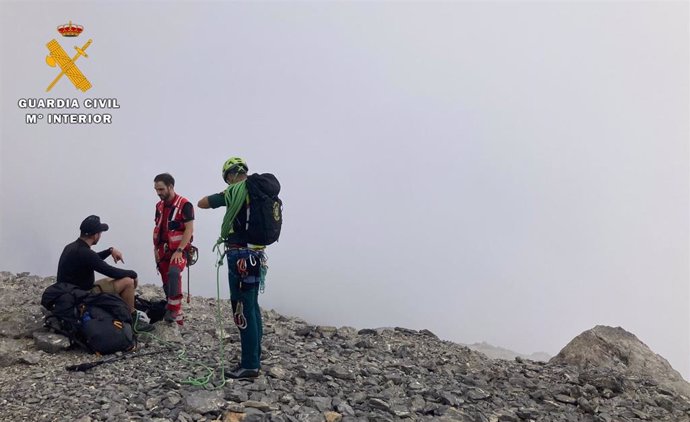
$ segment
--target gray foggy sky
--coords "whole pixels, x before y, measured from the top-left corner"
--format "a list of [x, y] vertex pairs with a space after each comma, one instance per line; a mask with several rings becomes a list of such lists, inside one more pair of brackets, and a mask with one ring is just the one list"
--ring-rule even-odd
[[[637, 336], [688, 378], [690, 374], [689, 151], [689, 18], [687, 2], [547, 2], [342, 3], [282, 2], [261, 3], [181, 2], [4, 2], [0, 5], [1, 40], [0, 269], [54, 275], [62, 247], [77, 237], [80, 220], [94, 212], [111, 226], [100, 245], [118, 247], [143, 282], [159, 284], [152, 257], [151, 235], [156, 197], [151, 179], [165, 170], [177, 177], [177, 191], [193, 201], [223, 189], [220, 166], [231, 155], [246, 157], [252, 171], [273, 172], [282, 181], [285, 223], [280, 243], [269, 248], [269, 277], [261, 305], [316, 323], [362, 327], [395, 326], [430, 329], [443, 338], [468, 343], [483, 340], [522, 352], [545, 351], [554, 355], [573, 337], [597, 324], [620, 325]], [[118, 98], [111, 126], [25, 124], [19, 98]], [[200, 262], [192, 268], [192, 294], [215, 296], [216, 276], [211, 248], [219, 232], [223, 211], [197, 210], [195, 243], [201, 250]], [[88, 93], [80, 93], [64, 77], [49, 94], [44, 89], [59, 72], [45, 64], [46, 43], [54, 37], [68, 51], [92, 38], [93, 44], [77, 64], [94, 86]], [[70, 20], [86, 28], [77, 39], [60, 38], [54, 28]], [[228, 297], [226, 266], [221, 269], [221, 293]]]

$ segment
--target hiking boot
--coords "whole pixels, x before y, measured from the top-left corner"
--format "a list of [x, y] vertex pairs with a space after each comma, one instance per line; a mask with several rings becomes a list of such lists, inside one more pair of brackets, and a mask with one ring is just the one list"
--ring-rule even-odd
[[258, 377], [260, 369], [248, 369], [238, 366], [232, 371], [225, 373], [225, 379], [249, 379]]
[[169, 323], [176, 322], [176, 320], [172, 313], [169, 309], [166, 309], [164, 317], [164, 321], [169, 322]]
[[135, 311], [132, 315], [132, 326], [135, 333], [146, 332], [150, 332], [155, 330], [155, 327], [151, 324], [147, 323], [140, 319], [138, 313]]

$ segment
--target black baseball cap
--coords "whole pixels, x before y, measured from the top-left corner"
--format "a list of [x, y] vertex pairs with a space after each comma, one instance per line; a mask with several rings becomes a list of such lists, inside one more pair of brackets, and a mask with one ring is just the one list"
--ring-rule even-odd
[[106, 231], [110, 228], [107, 224], [101, 223], [100, 217], [94, 215], [90, 215], [83, 220], [80, 226], [80, 230], [82, 234], [87, 235], [91, 235], [102, 232]]

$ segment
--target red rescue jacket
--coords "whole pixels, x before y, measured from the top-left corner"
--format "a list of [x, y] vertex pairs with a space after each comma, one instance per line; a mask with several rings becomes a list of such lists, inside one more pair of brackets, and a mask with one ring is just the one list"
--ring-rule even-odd
[[[185, 230], [185, 224], [182, 209], [189, 200], [177, 194], [171, 205], [166, 208], [164, 200], [159, 201], [156, 205], [156, 219], [153, 234], [153, 238], [154, 246], [158, 246], [162, 247], [167, 244], [167, 250], [173, 251], [179, 247]], [[167, 224], [167, 235], [165, 239], [162, 238], [165, 232], [163, 224]], [[191, 238], [184, 250], [188, 250], [192, 242]]]

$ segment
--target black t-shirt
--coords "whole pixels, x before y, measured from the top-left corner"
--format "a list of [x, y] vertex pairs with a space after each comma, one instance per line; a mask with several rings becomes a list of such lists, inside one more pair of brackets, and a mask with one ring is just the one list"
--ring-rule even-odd
[[191, 202], [186, 202], [182, 209], [183, 219], [184, 222], [188, 222], [194, 220], [194, 211], [193, 206]]
[[132, 270], [121, 269], [110, 265], [104, 261], [111, 253], [110, 248], [97, 253], [91, 249], [87, 243], [81, 239], [77, 240], [67, 245], [64, 249], [59, 260], [57, 275], [57, 282], [63, 282], [73, 284], [84, 290], [89, 290], [94, 286], [95, 278], [94, 271], [114, 279], [118, 279], [126, 277], [137, 278], [137, 273]]
[[[193, 206], [191, 202], [187, 202], [182, 208], [183, 223], [184, 222], [194, 221], [194, 210]], [[155, 216], [156, 222], [158, 219], [160, 214], [156, 208]], [[165, 208], [167, 208], [172, 205], [163, 204]]]

